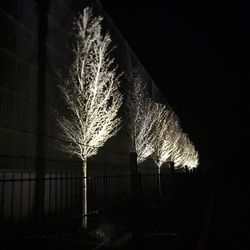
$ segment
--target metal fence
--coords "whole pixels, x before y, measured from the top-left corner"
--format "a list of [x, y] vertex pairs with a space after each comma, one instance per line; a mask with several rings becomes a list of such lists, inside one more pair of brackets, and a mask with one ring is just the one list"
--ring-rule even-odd
[[[38, 178], [34, 172], [12, 173], [0, 173], [0, 239], [52, 237], [60, 237], [73, 239], [80, 239], [86, 243], [95, 245], [98, 244], [112, 244], [122, 238], [131, 237], [138, 228], [138, 220], [134, 218], [147, 212], [146, 209], [152, 207], [157, 198], [161, 195], [166, 196], [171, 190], [173, 179], [171, 173], [161, 174], [161, 180], [159, 183], [159, 176], [155, 171], [151, 173], [140, 173], [133, 175], [129, 172], [123, 172], [89, 173], [87, 180], [87, 198], [88, 210], [87, 214], [83, 214], [83, 193], [82, 188], [83, 178], [81, 172], [53, 172], [45, 173], [43, 177]], [[43, 184], [42, 200], [43, 202], [42, 208], [37, 211], [35, 194], [38, 182]], [[82, 228], [82, 218], [87, 216], [87, 228]]]
[[[1, 230], [1, 235], [3, 238], [17, 236], [28, 236], [42, 231], [54, 224], [60, 223], [65, 219], [71, 218], [75, 214], [79, 214], [80, 198], [80, 176], [76, 173], [46, 173], [44, 178], [37, 178], [35, 172], [29, 172], [27, 173], [1, 173], [0, 176], [0, 206]], [[43, 214], [38, 215], [44, 218], [37, 218], [38, 216], [35, 210], [35, 191], [37, 183], [44, 183], [44, 199]]]

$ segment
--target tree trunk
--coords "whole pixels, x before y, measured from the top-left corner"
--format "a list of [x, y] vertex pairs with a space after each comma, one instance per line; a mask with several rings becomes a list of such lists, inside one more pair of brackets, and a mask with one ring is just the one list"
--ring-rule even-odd
[[159, 193], [161, 196], [161, 169], [162, 168], [158, 167], [158, 183]]
[[82, 208], [82, 227], [86, 229], [87, 227], [87, 212], [88, 214], [87, 207], [87, 158], [83, 160], [83, 164], [82, 168], [83, 172], [83, 177], [82, 182], [83, 180], [82, 187], [83, 198], [82, 203], [83, 201]]

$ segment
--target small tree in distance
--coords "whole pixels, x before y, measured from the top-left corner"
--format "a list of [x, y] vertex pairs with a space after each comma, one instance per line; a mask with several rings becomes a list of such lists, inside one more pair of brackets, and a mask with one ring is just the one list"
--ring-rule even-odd
[[83, 182], [84, 205], [83, 208], [83, 226], [87, 227], [87, 220], [85, 215], [87, 214], [87, 159], [97, 153], [99, 148], [101, 148], [107, 140], [118, 132], [121, 124], [121, 120], [118, 116], [118, 111], [122, 103], [122, 96], [119, 91], [119, 80], [114, 63], [114, 59], [110, 55], [110, 48], [111, 39], [109, 34], [102, 35], [101, 28], [101, 16], [95, 17], [90, 8], [85, 8], [76, 21], [75, 25], [76, 37], [76, 45], [73, 50], [74, 54], [74, 60], [71, 66], [68, 79], [60, 87], [60, 89], [67, 107], [67, 114], [57, 114], [57, 121], [60, 131], [60, 136], [67, 139], [70, 143], [61, 141], [59, 148], [65, 152], [78, 157], [82, 160]]

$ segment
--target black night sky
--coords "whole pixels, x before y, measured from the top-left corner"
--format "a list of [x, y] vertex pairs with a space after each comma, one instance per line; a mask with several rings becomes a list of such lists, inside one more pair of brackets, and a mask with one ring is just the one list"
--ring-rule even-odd
[[196, 145], [201, 155], [201, 163], [224, 173], [237, 172], [242, 172], [247, 163], [249, 140], [249, 127], [247, 122], [249, 111], [249, 49], [250, 7], [237, 2], [231, 5], [214, 1], [144, 1], [140, 5], [134, 1], [101, 1], [105, 9], [109, 14], [133, 50], [163, 93], [181, 120], [184, 131], [187, 132]]

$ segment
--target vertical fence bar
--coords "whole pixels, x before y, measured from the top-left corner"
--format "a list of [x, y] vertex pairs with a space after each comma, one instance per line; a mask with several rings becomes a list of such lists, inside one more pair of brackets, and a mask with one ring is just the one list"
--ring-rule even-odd
[[[91, 211], [94, 211], [95, 209], [95, 203], [94, 182], [93, 174], [92, 170], [91, 173], [89, 170], [89, 177], [90, 175], [89, 182], [89, 190], [88, 197], [90, 197], [91, 201], [89, 206], [91, 209]], [[93, 227], [93, 223], [94, 215], [92, 218], [91, 216], [88, 222], [91, 229], [91, 231]]]
[[51, 204], [52, 202], [52, 187], [51, 189], [52, 185], [52, 180], [51, 173], [50, 171], [48, 178], [48, 183], [49, 181], [48, 186], [48, 190], [49, 194], [48, 201], [49, 205], [48, 203], [48, 213], [49, 221], [48, 220], [49, 227], [51, 223], [52, 211], [51, 212], [52, 208]]
[[73, 208], [73, 190], [72, 177], [72, 173], [70, 173], [70, 215], [72, 219], [73, 215], [73, 210], [72, 212]]
[[65, 182], [66, 180], [65, 187], [66, 190], [65, 191], [65, 209], [66, 213], [65, 216], [68, 221], [68, 173], [66, 173], [65, 176]]
[[117, 177], [117, 173], [116, 172], [114, 173], [113, 171], [112, 175], [111, 184], [111, 189], [112, 199], [115, 199], [116, 195], [117, 195], [115, 191], [115, 185]]
[[114, 172], [113, 171], [110, 175], [110, 199], [114, 200], [113, 199], [115, 198], [114, 185], [114, 184], [116, 180], [115, 181], [116, 177], [116, 173]]
[[98, 176], [98, 190], [100, 194], [99, 199], [100, 197], [100, 203], [102, 207], [104, 206], [103, 201], [103, 173], [99, 173]]
[[99, 206], [99, 195], [97, 181], [98, 175], [96, 171], [94, 174], [94, 180], [95, 194], [95, 208], [97, 209]]
[[60, 223], [63, 222], [64, 219], [63, 214], [63, 180], [64, 182], [63, 177], [62, 171], [60, 174], [60, 210], [58, 214], [60, 215]]
[[28, 201], [27, 216], [28, 220], [26, 229], [29, 235], [30, 235], [31, 231], [31, 218], [32, 220], [31, 213], [31, 172], [29, 172], [28, 175]]
[[78, 208], [77, 199], [76, 200], [77, 192], [77, 183], [78, 179], [75, 173], [74, 175], [74, 212], [77, 216], [81, 215], [79, 216], [83, 215], [80, 213], [79, 215], [79, 212], [77, 208]]
[[99, 195], [99, 206], [103, 208], [103, 203], [102, 198], [103, 194], [102, 179], [102, 173], [98, 173], [97, 176], [98, 176], [97, 179], [97, 188]]
[[2, 227], [2, 229], [1, 227], [2, 231], [1, 233], [4, 234], [5, 230], [5, 226], [4, 213], [4, 207], [5, 191], [5, 173], [1, 173], [2, 176], [1, 181], [1, 187], [2, 185], [1, 191], [2, 189], [1, 196], [1, 200], [0, 213], [1, 221], [0, 219]]
[[54, 172], [54, 176], [55, 176], [53, 179], [55, 183], [55, 205], [54, 209], [55, 209], [53, 214], [55, 215], [53, 215], [55, 219], [55, 223], [57, 223], [58, 220], [57, 215], [58, 214], [57, 211], [57, 206], [58, 208], [57, 203], [58, 194], [57, 190], [58, 192], [57, 187], [57, 174], [58, 173]]
[[[107, 202], [107, 183], [106, 172], [104, 172], [102, 177], [103, 183], [103, 195], [104, 207], [106, 208]], [[106, 219], [106, 209], [105, 210], [105, 221]]]
[[23, 201], [23, 181], [24, 183], [23, 178], [23, 173], [21, 173], [20, 178], [20, 195], [19, 210], [19, 231], [22, 232], [23, 226], [23, 205], [22, 207]]
[[98, 193], [96, 185], [96, 172], [94, 172], [93, 175], [93, 180], [94, 184], [93, 182], [94, 191], [93, 191], [95, 195], [94, 197], [95, 201], [94, 205], [95, 203], [94, 208], [97, 209], [98, 207]]
[[13, 232], [14, 222], [14, 178], [15, 174], [13, 173], [10, 175], [12, 176], [11, 179], [11, 206], [10, 221], [9, 226], [10, 224], [9, 231], [10, 236]]
[[112, 180], [112, 173], [106, 172], [107, 184], [107, 189], [106, 187], [107, 192], [106, 190], [107, 196], [107, 203], [109, 203], [111, 199], [110, 188], [110, 183]]

